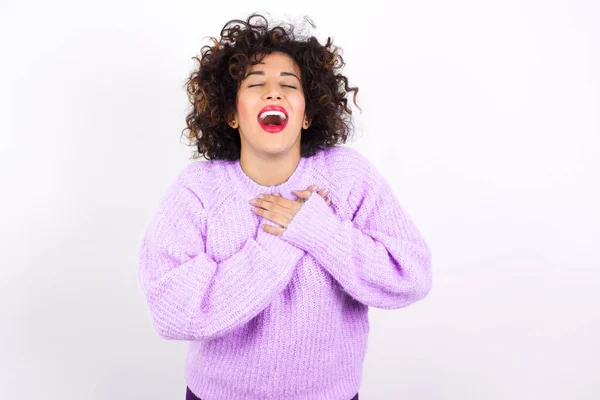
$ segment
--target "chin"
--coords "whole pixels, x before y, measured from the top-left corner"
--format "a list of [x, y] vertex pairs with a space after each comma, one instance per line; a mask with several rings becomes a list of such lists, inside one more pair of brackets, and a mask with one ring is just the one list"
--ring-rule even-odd
[[268, 144], [262, 143], [260, 147], [262, 151], [272, 154], [283, 154], [291, 151], [295, 148], [294, 147], [293, 143], [288, 144], [278, 143], [272, 143]]

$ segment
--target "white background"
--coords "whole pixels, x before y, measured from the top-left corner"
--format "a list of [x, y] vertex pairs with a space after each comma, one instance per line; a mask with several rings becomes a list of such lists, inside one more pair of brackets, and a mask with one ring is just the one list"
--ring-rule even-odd
[[294, 21], [306, 14], [318, 25], [312, 32], [323, 44], [328, 35], [341, 47], [351, 85], [360, 87], [355, 139], [348, 143], [371, 159], [389, 179], [399, 199], [429, 242], [433, 253], [434, 287], [425, 300], [402, 310], [371, 310], [371, 332], [360, 399], [600, 399], [600, 206], [600, 127], [600, 7], [597, 1], [422, 1], [337, 3], [321, 1], [267, 2], [139, 1], [0, 1], [0, 236], [0, 399], [184, 399], [183, 371], [186, 342], [166, 341], [155, 335], [136, 278], [136, 255], [143, 230], [169, 183], [190, 159], [193, 149], [180, 137], [188, 107], [184, 81], [196, 63], [192, 60], [229, 19], [246, 18], [252, 11], [268, 11], [273, 18]]

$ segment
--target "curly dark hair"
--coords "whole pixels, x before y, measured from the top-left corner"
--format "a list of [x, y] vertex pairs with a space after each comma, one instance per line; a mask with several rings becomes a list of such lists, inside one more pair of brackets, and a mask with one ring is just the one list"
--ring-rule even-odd
[[[349, 87], [347, 78], [338, 72], [345, 64], [338, 47], [334, 46], [331, 37], [324, 46], [313, 36], [297, 39], [292, 24], [282, 24], [269, 28], [266, 18], [260, 14], [253, 13], [244, 21], [235, 19], [226, 23], [221, 31], [221, 39], [210, 38], [214, 45], [201, 47], [201, 59], [193, 57], [200, 65], [190, 74], [185, 86], [192, 108], [186, 118], [187, 127], [183, 129], [183, 133], [199, 151], [194, 153], [194, 158], [236, 160], [240, 159], [241, 143], [239, 132], [228, 125], [225, 118], [235, 112], [237, 91], [250, 65], [258, 64], [266, 55], [276, 51], [285, 53], [297, 63], [300, 69], [305, 100], [305, 113], [312, 125], [301, 134], [301, 157], [312, 157], [321, 147], [332, 147], [339, 143], [345, 143], [353, 126], [351, 117], [352, 111], [348, 106], [347, 93], [353, 92], [353, 101], [356, 106], [357, 87]], [[305, 17], [313, 28], [315, 23]]]

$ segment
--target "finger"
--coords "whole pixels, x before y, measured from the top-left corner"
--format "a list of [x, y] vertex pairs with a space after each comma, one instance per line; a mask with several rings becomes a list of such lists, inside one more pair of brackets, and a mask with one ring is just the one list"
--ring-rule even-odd
[[328, 193], [328, 189], [324, 188], [319, 191], [318, 190], [319, 195], [320, 195], [325, 198]]
[[269, 203], [271, 203], [283, 208], [286, 208], [290, 210], [295, 206], [295, 201], [287, 199], [283, 197], [278, 193], [274, 194], [261, 194], [256, 200], [256, 205], [270, 210], [277, 211], [277, 206], [276, 208], [268, 207]]
[[316, 191], [318, 187], [317, 185], [312, 185], [305, 189], [306, 190], [302, 190], [292, 191], [294, 192], [311, 193]]
[[307, 200], [310, 196], [311, 192], [307, 190], [303, 190], [305, 191], [292, 191], [297, 197], [303, 199], [303, 200]]
[[329, 192], [327, 188], [324, 188], [318, 191], [318, 192], [321, 197], [325, 200], [327, 205], [330, 206], [331, 204], [331, 199], [327, 197]]
[[269, 233], [279, 236], [281, 236], [285, 230], [284, 228], [274, 227], [270, 225], [266, 224], [263, 224], [262, 227], [263, 230]]
[[256, 214], [262, 216], [267, 219], [283, 227], [288, 225], [293, 217], [293, 212], [286, 208], [281, 207], [272, 203], [267, 203], [261, 207], [255, 207], [253, 210]]
[[317, 185], [311, 185], [311, 186], [304, 190], [298, 191], [292, 191], [295, 195], [304, 199], [308, 199], [312, 193], [316, 191], [318, 187]]
[[[278, 193], [273, 193], [273, 195], [263, 194], [258, 197], [252, 204], [263, 209], [278, 213], [284, 216], [287, 220], [289, 222], [300, 209], [301, 205], [299, 201], [290, 200], [283, 197]], [[283, 220], [280, 218], [272, 221], [281, 225]]]

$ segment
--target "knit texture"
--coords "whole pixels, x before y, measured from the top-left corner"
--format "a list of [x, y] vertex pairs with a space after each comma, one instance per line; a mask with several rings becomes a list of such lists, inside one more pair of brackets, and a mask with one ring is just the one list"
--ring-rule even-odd
[[[432, 285], [430, 250], [416, 226], [401, 206], [388, 182], [366, 158], [350, 147], [337, 146], [321, 150], [311, 158], [303, 157], [288, 181], [276, 186], [261, 186], [247, 176], [238, 161], [211, 160], [191, 162], [175, 177], [146, 228], [139, 250], [138, 278], [148, 306], [154, 329], [165, 339], [189, 341], [184, 373], [187, 384], [198, 397], [213, 400], [229, 399], [348, 400], [359, 391], [369, 329], [368, 306], [395, 310], [425, 298]], [[262, 193], [277, 194], [294, 201], [293, 190], [304, 190], [313, 184], [329, 190], [330, 205], [317, 193], [313, 193], [294, 217], [281, 237], [261, 229], [261, 224], [278, 225], [254, 213], [250, 201]]]

